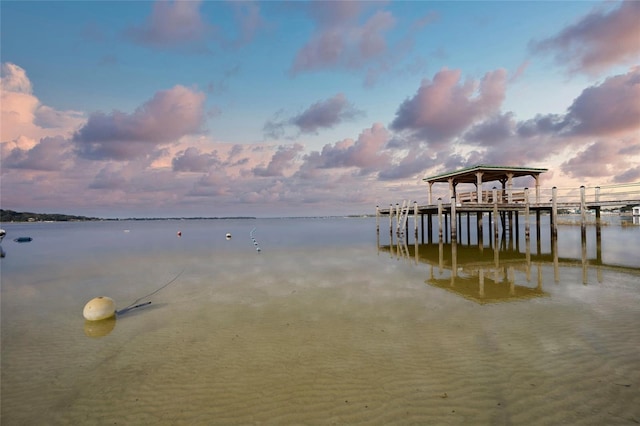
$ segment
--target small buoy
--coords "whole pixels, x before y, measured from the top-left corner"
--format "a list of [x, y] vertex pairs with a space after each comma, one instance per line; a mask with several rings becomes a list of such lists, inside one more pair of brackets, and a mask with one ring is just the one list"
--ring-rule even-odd
[[261, 252], [261, 250], [258, 246], [256, 249], [257, 252]]
[[178, 231], [177, 234], [178, 237], [181, 237], [182, 235], [181, 231]]
[[229, 240], [233, 237], [232, 236], [231, 233], [227, 233], [226, 235], [226, 239]]
[[93, 321], [98, 321], [110, 318], [115, 315], [116, 310], [116, 306], [114, 300], [108, 297], [104, 296], [100, 296], [88, 301], [83, 310], [83, 315], [86, 320]]

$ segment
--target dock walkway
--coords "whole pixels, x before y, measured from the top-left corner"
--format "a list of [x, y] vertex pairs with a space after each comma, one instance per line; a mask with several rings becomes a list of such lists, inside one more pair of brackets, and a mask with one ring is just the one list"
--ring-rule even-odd
[[[448, 234], [452, 241], [456, 238], [457, 234], [463, 223], [462, 217], [466, 212], [468, 228], [470, 222], [468, 216], [475, 213], [478, 235], [482, 235], [484, 216], [488, 217], [488, 225], [493, 227], [493, 234], [497, 238], [500, 232], [498, 222], [502, 225], [501, 231], [503, 235], [510, 233], [517, 228], [520, 214], [524, 215], [525, 225], [525, 235], [528, 236], [530, 231], [530, 215], [536, 214], [536, 232], [540, 234], [540, 214], [547, 214], [551, 215], [550, 230], [552, 237], [557, 237], [558, 211], [567, 211], [581, 214], [581, 228], [586, 228], [588, 211], [594, 211], [596, 226], [599, 232], [601, 209], [608, 208], [640, 206], [640, 182], [627, 184], [598, 186], [589, 188], [584, 187], [559, 189], [555, 187], [546, 190], [536, 186], [534, 193], [527, 188], [514, 188], [498, 189], [456, 193], [454, 188], [448, 200], [438, 199], [436, 203], [420, 205], [416, 202], [403, 201], [402, 204], [392, 204], [387, 208], [376, 207], [377, 227], [381, 216], [389, 216], [390, 232], [395, 228], [398, 234], [408, 233], [408, 216], [414, 215], [414, 229], [417, 237], [419, 221], [422, 225], [422, 233], [424, 241], [424, 220], [427, 215], [428, 234], [431, 239], [433, 220], [437, 219], [439, 240]], [[452, 219], [456, 217], [456, 226], [448, 226]]]

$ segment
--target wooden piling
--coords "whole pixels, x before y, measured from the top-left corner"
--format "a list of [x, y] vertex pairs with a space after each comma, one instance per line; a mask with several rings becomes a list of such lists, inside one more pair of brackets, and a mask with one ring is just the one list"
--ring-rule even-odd
[[580, 187], [580, 200], [581, 222], [581, 226], [582, 232], [586, 232], [586, 200], [585, 187], [584, 185]]
[[525, 219], [525, 239], [529, 239], [530, 235], [530, 210], [529, 193], [529, 189], [525, 187], [524, 193], [525, 191], [525, 213], [524, 211]]
[[494, 241], [497, 242], [498, 240], [498, 216], [499, 218], [498, 207], [497, 190], [494, 186], [493, 191], [493, 204], [494, 202], [493, 208], [494, 224], [493, 222], [494, 232]]
[[451, 201], [451, 209], [450, 214], [451, 218], [450, 237], [450, 241], [452, 242], [457, 241], [457, 226], [456, 203], [456, 198], [452, 196]]
[[443, 211], [442, 206], [442, 199], [438, 197], [438, 212], [437, 210], [438, 218], [438, 233], [439, 241], [442, 242], [443, 234], [443, 220], [442, 215]]
[[418, 235], [418, 205], [417, 201], [414, 201], [414, 236], [417, 241]]
[[554, 186], [552, 189], [552, 200], [551, 225], [551, 233], [552, 239], [557, 239], [557, 188]]

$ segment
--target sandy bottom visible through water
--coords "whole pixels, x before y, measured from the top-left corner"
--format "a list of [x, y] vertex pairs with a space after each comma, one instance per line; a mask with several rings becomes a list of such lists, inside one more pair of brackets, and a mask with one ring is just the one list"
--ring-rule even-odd
[[[246, 258], [229, 255], [214, 259], [189, 255], [183, 259], [121, 259], [2, 279], [2, 425], [257, 424], [457, 424], [624, 425], [640, 423], [640, 285], [638, 277], [604, 270], [601, 281], [583, 285], [581, 270], [562, 269], [557, 283], [551, 270], [543, 270], [545, 298], [482, 305], [425, 283], [428, 266], [411, 264], [363, 249], [349, 252], [319, 250], [295, 254], [276, 251]], [[177, 281], [150, 298], [152, 305], [129, 312], [100, 330], [84, 322], [81, 314], [84, 303], [99, 293], [115, 298], [120, 308], [172, 278], [185, 268]]]

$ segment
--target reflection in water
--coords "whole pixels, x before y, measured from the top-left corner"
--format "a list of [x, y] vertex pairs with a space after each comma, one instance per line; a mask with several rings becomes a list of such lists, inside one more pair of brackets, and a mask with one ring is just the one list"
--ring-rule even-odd
[[500, 250], [497, 245], [491, 250], [485, 250], [476, 246], [468, 246], [460, 245], [454, 241], [450, 244], [424, 244], [418, 246], [417, 258], [421, 261], [430, 265], [427, 283], [457, 294], [481, 304], [505, 301], [509, 301], [539, 297], [548, 295], [542, 290], [542, 275], [541, 266], [537, 265], [537, 279], [534, 287], [516, 283], [516, 271], [523, 273], [530, 284], [532, 267], [530, 251], [524, 254], [512, 249]]
[[411, 259], [417, 264], [421, 262], [430, 265], [427, 283], [433, 286], [445, 289], [482, 304], [503, 301], [509, 301], [548, 296], [543, 290], [543, 267], [552, 265], [554, 282], [558, 284], [560, 277], [559, 266], [582, 267], [582, 283], [587, 285], [589, 267], [595, 268], [598, 283], [602, 281], [602, 269], [621, 269], [632, 272], [639, 272], [640, 268], [626, 267], [604, 264], [602, 258], [601, 237], [599, 232], [596, 236], [596, 258], [588, 258], [586, 235], [583, 231], [581, 241], [581, 255], [579, 259], [559, 256], [557, 238], [550, 242], [550, 253], [542, 253], [538, 244], [536, 254], [531, 254], [530, 239], [526, 237], [524, 253], [518, 249], [519, 244], [515, 244], [509, 239], [495, 240], [490, 248], [483, 245], [464, 245], [454, 241], [450, 243], [446, 242], [419, 244], [416, 237], [414, 244], [408, 245], [406, 239], [401, 237], [395, 242], [391, 239], [391, 245], [385, 246], [377, 245], [380, 251], [389, 251], [392, 257]]
[[111, 318], [98, 321], [93, 321], [85, 320], [84, 327], [84, 332], [86, 336], [91, 337], [98, 338], [103, 337], [111, 333], [115, 327], [116, 323], [116, 316], [109, 317]]

